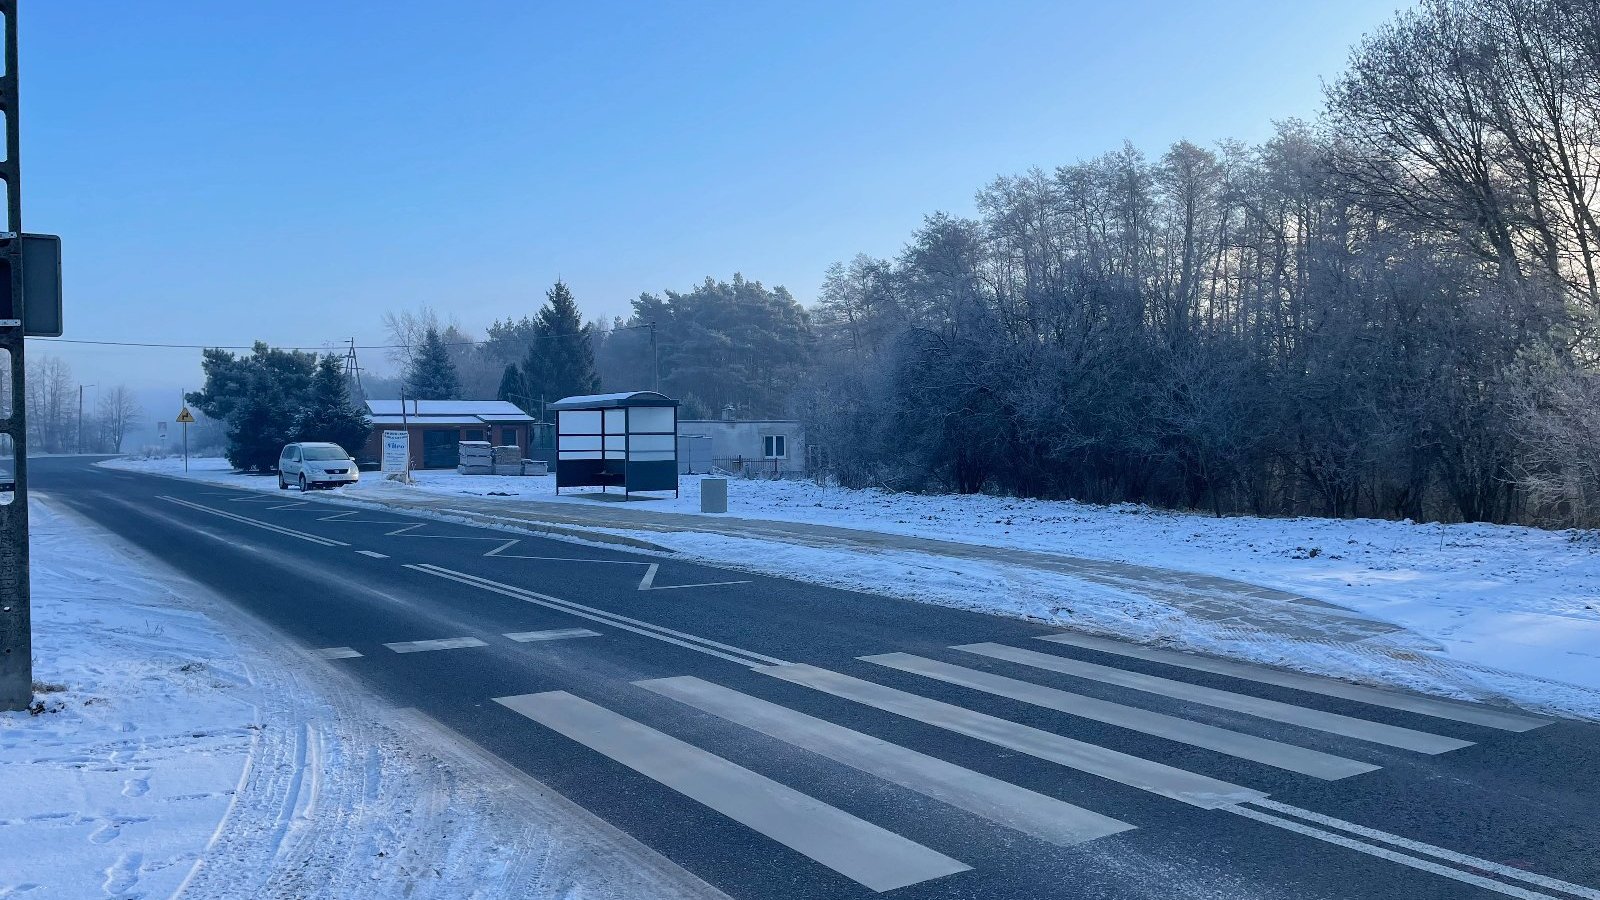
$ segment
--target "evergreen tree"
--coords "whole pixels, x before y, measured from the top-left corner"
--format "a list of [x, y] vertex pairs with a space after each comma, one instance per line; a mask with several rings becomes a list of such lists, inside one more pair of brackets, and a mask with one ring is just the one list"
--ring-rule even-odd
[[422, 345], [413, 359], [406, 375], [405, 386], [408, 399], [429, 400], [460, 399], [460, 386], [456, 368], [445, 343], [436, 328], [429, 326], [424, 335]]
[[299, 440], [335, 443], [353, 454], [362, 448], [372, 428], [364, 409], [357, 406], [351, 395], [349, 379], [344, 374], [341, 357], [329, 354], [321, 360], [311, 380], [307, 400], [299, 415], [296, 428]]
[[534, 320], [534, 336], [521, 368], [522, 378], [532, 402], [550, 402], [569, 396], [598, 392], [600, 382], [596, 373], [590, 330], [582, 321], [576, 302], [565, 284], [559, 280], [547, 293], [547, 301]]
[[515, 363], [505, 365], [497, 393], [498, 400], [513, 402], [524, 411], [536, 415], [536, 407], [536, 400], [530, 400], [521, 371]]
[[209, 418], [226, 423], [227, 457], [232, 465], [242, 470], [269, 471], [275, 467], [283, 445], [298, 439], [296, 422], [310, 395], [310, 385], [318, 363], [315, 354], [269, 348], [265, 343], [255, 342], [251, 354], [241, 356], [219, 349], [204, 350], [202, 367], [206, 380], [202, 390], [188, 394], [185, 400]]

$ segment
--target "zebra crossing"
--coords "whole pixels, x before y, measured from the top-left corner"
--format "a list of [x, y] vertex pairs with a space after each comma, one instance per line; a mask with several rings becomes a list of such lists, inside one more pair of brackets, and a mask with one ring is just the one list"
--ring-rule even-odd
[[[632, 682], [665, 704], [656, 728], [563, 690], [494, 698], [496, 703], [873, 891], [892, 890], [970, 870], [960, 848], [927, 846], [892, 832], [893, 822], [869, 822], [807, 794], [803, 783], [783, 784], [669, 733], [674, 716], [695, 711], [805, 751], [820, 766], [841, 766], [903, 788], [1001, 827], [1064, 848], [1160, 824], [1125, 821], [1076, 796], [1072, 803], [942, 759], [924, 748], [905, 746], [699, 676], [676, 676]], [[906, 653], [863, 656], [860, 661], [972, 692], [959, 704], [818, 666], [792, 663], [754, 665], [749, 671], [896, 717], [974, 739], [988, 745], [1200, 810], [1232, 813], [1261, 824], [1510, 897], [1600, 899], [1600, 892], [1294, 807], [1272, 799], [1268, 792], [1071, 736], [1073, 721], [1086, 720], [1264, 765], [1322, 782], [1354, 778], [1380, 769], [1374, 763], [1012, 677]], [[1433, 756], [1472, 746], [1473, 742], [1279, 701], [1167, 679], [1020, 647], [983, 642], [949, 649], [1008, 663], [1016, 673], [1044, 671], [1104, 683], [1411, 753]], [[1483, 728], [1520, 733], [1549, 723], [1540, 717], [1364, 688], [1328, 680], [1227, 663], [1229, 677], [1413, 712]], [[984, 712], [984, 697], [999, 697], [1063, 714], [1049, 730]], [[1174, 654], [1150, 661], [1208, 666], [1221, 661]], [[1043, 639], [1070, 646], [1082, 636], [1053, 634]]]

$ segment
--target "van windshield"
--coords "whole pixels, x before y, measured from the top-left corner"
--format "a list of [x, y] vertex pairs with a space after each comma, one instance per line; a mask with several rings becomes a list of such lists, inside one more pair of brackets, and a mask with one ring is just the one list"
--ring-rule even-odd
[[304, 460], [344, 460], [349, 458], [349, 454], [339, 447], [306, 447], [303, 452]]

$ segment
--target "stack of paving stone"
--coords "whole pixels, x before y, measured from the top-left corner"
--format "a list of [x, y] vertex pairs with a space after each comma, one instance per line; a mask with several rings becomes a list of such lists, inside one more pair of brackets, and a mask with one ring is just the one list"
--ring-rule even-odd
[[521, 457], [521, 449], [515, 445], [492, 447], [492, 465], [493, 473], [497, 475], [515, 475], [520, 476], [522, 472]]
[[548, 463], [544, 460], [523, 459], [521, 463], [522, 475], [529, 476], [544, 476], [548, 475]]
[[490, 444], [486, 441], [460, 441], [459, 446], [459, 459], [457, 469], [459, 474], [468, 475], [486, 475], [495, 474], [494, 459]]

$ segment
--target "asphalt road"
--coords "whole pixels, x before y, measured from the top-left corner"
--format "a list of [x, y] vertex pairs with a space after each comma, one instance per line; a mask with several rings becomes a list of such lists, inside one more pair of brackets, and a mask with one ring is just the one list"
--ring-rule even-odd
[[1275, 669], [1184, 666], [1196, 659], [1068, 636], [1037, 624], [607, 549], [332, 503], [327, 495], [252, 491], [95, 468], [80, 458], [32, 460], [32, 488], [146, 550], [360, 678], [393, 703], [421, 710], [738, 898], [906, 897], [917, 898], [1600, 898], [1600, 726], [1391, 693], [1353, 693], [1334, 681], [1285, 681]]

